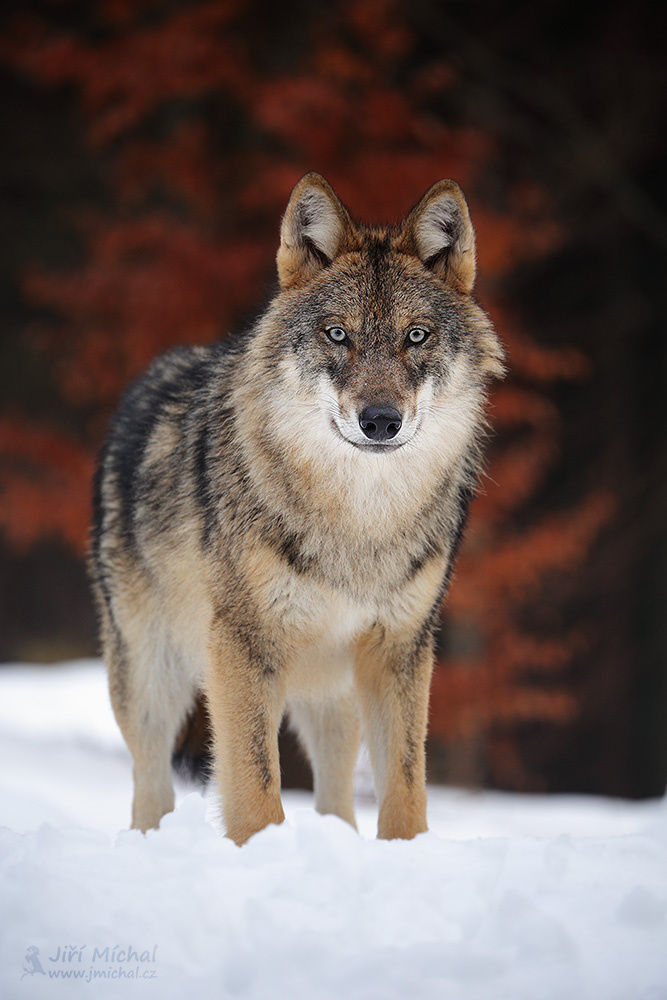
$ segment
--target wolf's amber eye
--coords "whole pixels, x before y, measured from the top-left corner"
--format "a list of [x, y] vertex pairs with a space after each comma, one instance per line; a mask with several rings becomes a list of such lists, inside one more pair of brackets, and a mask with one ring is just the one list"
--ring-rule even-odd
[[422, 344], [429, 337], [429, 331], [422, 328], [416, 328], [418, 327], [410, 329], [406, 337], [408, 344]]
[[333, 342], [337, 344], [343, 344], [347, 339], [347, 332], [341, 327], [330, 327], [325, 330], [327, 337]]

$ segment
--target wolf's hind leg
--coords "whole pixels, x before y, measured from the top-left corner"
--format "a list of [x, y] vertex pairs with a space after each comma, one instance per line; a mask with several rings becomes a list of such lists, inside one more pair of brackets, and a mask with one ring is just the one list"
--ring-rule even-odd
[[131, 827], [145, 832], [149, 829], [157, 828], [163, 816], [167, 813], [173, 811], [175, 801], [172, 781], [170, 757], [173, 740], [169, 738], [169, 734], [147, 719], [143, 732], [140, 737], [134, 739], [131, 746], [134, 764], [133, 770], [134, 790]]
[[306, 751], [313, 770], [316, 805], [318, 813], [337, 815], [356, 828], [353, 799], [353, 775], [360, 742], [360, 725], [358, 708], [354, 695], [350, 693], [339, 698], [321, 701], [290, 700], [289, 717]]
[[119, 692], [117, 665], [109, 667], [113, 705], [117, 720], [133, 759], [134, 790], [131, 827], [143, 831], [158, 827], [162, 817], [174, 808], [171, 760], [176, 738], [193, 701], [194, 689], [192, 679], [181, 657], [163, 641], [153, 635], [153, 641], [146, 641], [136, 648], [127, 648], [123, 668], [125, 676]]

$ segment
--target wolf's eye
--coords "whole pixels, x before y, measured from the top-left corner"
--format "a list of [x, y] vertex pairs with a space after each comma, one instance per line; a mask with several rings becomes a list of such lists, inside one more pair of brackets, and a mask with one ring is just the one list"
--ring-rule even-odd
[[409, 330], [406, 340], [410, 344], [421, 344], [425, 342], [429, 335], [429, 331], [416, 327]]
[[343, 327], [328, 327], [325, 331], [328, 338], [333, 342], [337, 344], [343, 344], [347, 339], [347, 333]]

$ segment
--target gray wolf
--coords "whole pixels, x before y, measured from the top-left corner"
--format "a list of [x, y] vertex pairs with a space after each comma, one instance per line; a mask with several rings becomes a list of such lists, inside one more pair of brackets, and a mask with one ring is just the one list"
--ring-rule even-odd
[[366, 226], [355, 221], [324, 178], [311, 172], [295, 186], [282, 221], [277, 259], [279, 291], [250, 331], [210, 346], [173, 350], [158, 359], [128, 390], [114, 416], [96, 475], [90, 568], [115, 714], [134, 761], [133, 827], [146, 831], [174, 806], [171, 757], [186, 745], [193, 718], [211, 734], [214, 766], [227, 833], [239, 844], [268, 824], [282, 822], [277, 731], [286, 711], [313, 766], [316, 808], [354, 824], [352, 778], [360, 737], [368, 742], [379, 804], [378, 836], [408, 839], [426, 829], [425, 738], [436, 625], [480, 468], [488, 383], [503, 374], [503, 352], [490, 320], [471, 296], [475, 275], [475, 238], [466, 202], [454, 181], [438, 181], [397, 226]]

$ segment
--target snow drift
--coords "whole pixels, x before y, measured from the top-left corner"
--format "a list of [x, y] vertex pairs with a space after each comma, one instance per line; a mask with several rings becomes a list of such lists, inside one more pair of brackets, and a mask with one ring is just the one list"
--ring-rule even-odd
[[241, 849], [217, 834], [214, 801], [179, 785], [178, 808], [147, 836], [121, 829], [128, 816], [131, 791], [129, 759], [112, 721], [101, 666], [94, 661], [56, 668], [0, 668], [0, 747], [4, 764], [0, 788], [0, 900], [3, 932], [0, 947], [0, 996], [9, 998], [62, 996], [290, 998], [492, 1000], [667, 1000], [667, 806], [664, 801], [634, 804], [575, 797], [555, 798], [430, 790], [430, 832], [409, 843], [373, 841], [374, 809], [362, 802], [359, 812], [361, 836], [333, 817], [316, 816], [306, 795], [286, 794], [287, 823], [261, 832]]

